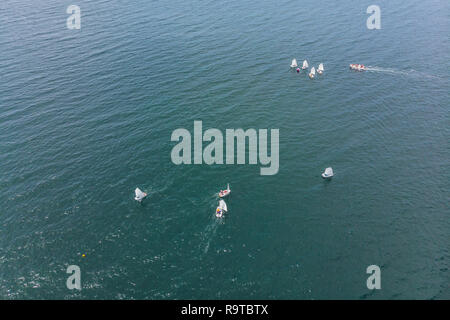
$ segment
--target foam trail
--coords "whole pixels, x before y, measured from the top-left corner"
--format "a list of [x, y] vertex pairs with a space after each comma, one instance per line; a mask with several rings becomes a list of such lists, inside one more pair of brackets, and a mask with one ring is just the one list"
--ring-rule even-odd
[[[218, 227], [223, 223], [223, 219], [216, 218], [215, 213], [215, 206], [210, 206], [211, 208], [211, 215], [212, 217], [210, 223], [206, 225], [205, 229], [202, 234], [202, 244], [199, 246], [202, 247], [203, 254], [206, 254], [208, 251], [210, 246], [211, 240], [215, 237]], [[213, 202], [211, 201], [217, 202], [217, 198], [218, 194], [214, 193], [215, 194], [211, 195], [209, 201]]]
[[204, 248], [203, 249], [203, 253], [205, 254], [208, 252], [211, 240], [212, 240], [216, 233], [219, 223], [215, 218], [214, 221], [214, 222], [206, 226], [204, 233], [204, 238], [206, 239], [206, 243]]
[[406, 71], [403, 71], [392, 68], [386, 68], [374, 66], [367, 66], [366, 69], [367, 71], [380, 72], [388, 73], [392, 74], [403, 75], [408, 75], [415, 70]]
[[393, 68], [386, 68], [374, 66], [366, 66], [366, 71], [387, 73], [392, 75], [413, 76], [430, 78], [441, 79], [439, 76], [432, 75], [417, 71], [413, 69], [407, 70], [400, 70]]

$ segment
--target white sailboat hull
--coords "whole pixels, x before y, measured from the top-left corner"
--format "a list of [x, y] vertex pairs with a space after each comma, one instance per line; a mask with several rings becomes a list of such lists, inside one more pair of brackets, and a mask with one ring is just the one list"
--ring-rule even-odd
[[317, 70], [318, 75], [319, 74], [322, 74], [324, 70], [322, 62], [320, 65], [319, 63], [319, 66]]
[[224, 212], [227, 212], [227, 206], [224, 200], [220, 200], [219, 202], [219, 206], [216, 209], [216, 217], [220, 218], [221, 217], [223, 216]]
[[136, 188], [135, 191], [135, 198], [133, 198], [137, 201], [141, 202], [147, 195], [147, 193], [143, 192], [138, 188]]
[[324, 179], [328, 179], [333, 177], [334, 175], [334, 173], [331, 167], [327, 167], [329, 168], [326, 168], [324, 172], [323, 171], [322, 176]]
[[309, 72], [309, 76], [312, 80], [315, 76], [315, 72], [316, 73], [315, 67], [312, 67], [310, 73]]

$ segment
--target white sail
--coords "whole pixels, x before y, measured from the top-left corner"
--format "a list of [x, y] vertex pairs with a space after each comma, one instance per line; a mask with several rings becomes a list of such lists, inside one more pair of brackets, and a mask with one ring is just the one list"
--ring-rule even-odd
[[294, 68], [298, 66], [297, 62], [298, 61], [294, 58], [291, 63], [291, 67]]
[[220, 200], [219, 202], [219, 206], [222, 210], [227, 211], [227, 206], [224, 200]]
[[303, 63], [303, 68], [305, 69], [309, 67], [307, 60], [304, 60]]
[[144, 198], [145, 198], [147, 194], [143, 192], [138, 188], [136, 188], [135, 191], [135, 200], [140, 201]]
[[324, 71], [323, 63], [320, 63], [318, 69], [318, 71]]
[[315, 67], [312, 67], [310, 73], [310, 75], [315, 75], [316, 71], [315, 73]]
[[229, 184], [227, 184], [227, 191], [230, 191]]
[[325, 169], [325, 175], [329, 176], [333, 176], [333, 171], [331, 167], [329, 167]]

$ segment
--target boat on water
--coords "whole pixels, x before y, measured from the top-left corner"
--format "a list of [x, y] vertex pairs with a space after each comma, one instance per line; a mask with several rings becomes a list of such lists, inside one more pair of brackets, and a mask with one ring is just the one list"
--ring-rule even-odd
[[295, 59], [292, 59], [291, 66], [291, 68], [297, 68], [298, 64], [297, 63], [297, 59], [293, 58]]
[[137, 201], [141, 202], [147, 195], [148, 194], [142, 191], [138, 188], [136, 188], [135, 191], [135, 198], [133, 198]]
[[298, 65], [297, 60], [294, 58], [291, 63], [290, 67], [292, 68], [296, 68]]
[[304, 60], [303, 62], [302, 69], [304, 70], [308, 68], [309, 66], [308, 62], [306, 61], [308, 60]]
[[350, 69], [358, 71], [364, 71], [368, 69], [363, 65], [361, 64], [350, 64]]
[[315, 72], [315, 67], [312, 67], [310, 71], [309, 76], [312, 80], [315, 76], [316, 70]]
[[224, 200], [220, 200], [219, 202], [219, 206], [216, 209], [216, 217], [221, 218], [223, 216], [224, 212], [227, 212], [227, 206]]
[[231, 192], [229, 185], [228, 183], [227, 185], [227, 189], [223, 190], [222, 189], [219, 193], [219, 197], [222, 198], [228, 196]]
[[323, 64], [324, 63], [320, 63], [318, 67], [317, 72], [319, 74], [323, 74], [324, 69]]
[[329, 168], [326, 168], [324, 172], [322, 173], [322, 177], [325, 179], [329, 179], [333, 177], [334, 176], [333, 169], [331, 167], [327, 167]]

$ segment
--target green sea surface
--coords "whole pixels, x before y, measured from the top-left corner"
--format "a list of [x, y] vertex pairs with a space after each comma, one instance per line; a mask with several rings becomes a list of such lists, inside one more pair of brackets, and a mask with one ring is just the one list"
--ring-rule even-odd
[[[0, 10], [0, 299], [450, 299], [449, 120], [450, 95], [449, 1], [338, 1], [164, 1], [43, 1], [2, 0]], [[279, 173], [271, 176], [260, 176], [260, 165], [175, 165], [171, 160], [171, 133], [179, 127], [192, 131], [195, 120], [202, 121], [203, 129], [279, 129]], [[298, 74], [288, 67], [294, 57], [313, 66], [324, 63], [325, 72], [311, 81], [303, 70]], [[233, 193], [226, 199], [228, 210], [223, 219], [216, 219], [217, 193], [229, 183]], [[66, 8], [74, 3], [81, 7], [81, 30], [68, 30]], [[381, 30], [368, 30], [366, 8], [374, 3], [381, 7]], [[66, 285], [68, 265], [80, 266], [82, 291], [69, 290]], [[381, 290], [368, 290], [366, 268], [372, 264], [381, 267]], [[150, 194], [141, 204], [133, 199], [136, 186]], [[336, 174], [330, 182], [321, 178], [321, 172], [330, 165]], [[349, 63], [362, 63], [370, 68], [366, 72], [349, 71]]]

